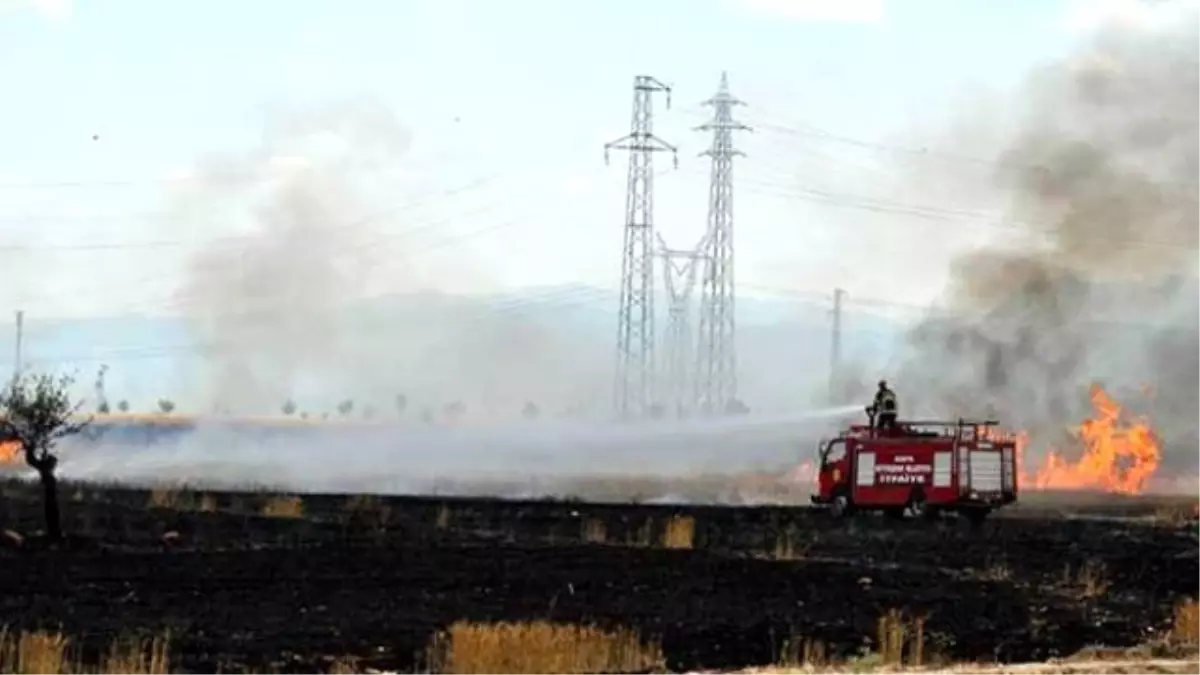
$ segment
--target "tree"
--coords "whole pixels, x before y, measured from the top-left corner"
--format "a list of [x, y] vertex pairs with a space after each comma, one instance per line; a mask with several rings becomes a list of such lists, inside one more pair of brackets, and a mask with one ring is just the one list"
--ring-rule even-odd
[[175, 408], [175, 404], [172, 400], [168, 399], [160, 399], [158, 402], [158, 407], [160, 411], [164, 414], [170, 414]]
[[744, 415], [750, 413], [749, 409], [744, 402], [735, 398], [728, 401], [725, 411], [727, 415]]
[[348, 416], [353, 411], [354, 403], [352, 399], [345, 399], [338, 404], [337, 409], [338, 413], [344, 417]]
[[130, 405], [127, 400], [122, 400], [118, 402], [117, 407], [119, 411], [123, 413], [127, 413], [130, 409]]
[[97, 401], [97, 413], [102, 414], [109, 414], [111, 410], [106, 394], [105, 387], [105, 377], [108, 369], [107, 365], [102, 364], [98, 371], [94, 385], [95, 393]]
[[398, 417], [404, 417], [408, 404], [408, 398], [403, 394], [398, 394], [395, 396], [394, 403], [395, 409]]
[[364, 419], [369, 421], [375, 418], [376, 412], [376, 408], [372, 405], [368, 404], [363, 407], [362, 413]]
[[539, 410], [536, 404], [531, 401], [527, 401], [524, 406], [522, 412], [523, 417], [527, 419], [533, 419], [537, 418], [539, 414]]
[[282, 413], [287, 416], [291, 416], [296, 412], [297, 408], [296, 404], [293, 400], [289, 399], [282, 404], [281, 409]]
[[83, 402], [73, 403], [68, 391], [74, 380], [70, 375], [57, 377], [47, 374], [34, 375], [18, 375], [0, 395], [0, 437], [18, 442], [27, 464], [37, 472], [43, 489], [43, 505], [47, 538], [56, 541], [62, 538], [61, 517], [58, 499], [56, 471], [58, 460], [53, 450], [59, 440], [82, 431], [91, 420], [78, 420], [75, 415]]

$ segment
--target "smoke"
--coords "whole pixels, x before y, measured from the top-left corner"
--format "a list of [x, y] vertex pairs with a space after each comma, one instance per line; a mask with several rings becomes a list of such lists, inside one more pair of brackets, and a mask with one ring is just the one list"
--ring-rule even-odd
[[528, 399], [550, 410], [563, 399], [578, 398], [600, 384], [596, 355], [585, 348], [574, 351], [544, 325], [515, 311], [494, 311], [484, 302], [471, 302], [424, 290], [452, 283], [490, 284], [489, 271], [459, 248], [432, 259], [429, 241], [453, 240], [457, 223], [443, 214], [413, 216], [413, 202], [457, 212], [456, 199], [402, 198], [415, 172], [410, 160], [411, 134], [386, 107], [367, 101], [351, 101], [308, 112], [279, 114], [270, 120], [259, 149], [204, 158], [175, 200], [169, 227], [205, 233], [206, 243], [190, 258], [178, 302], [198, 340], [205, 344], [202, 391], [190, 397], [189, 408], [199, 399], [199, 412], [277, 413], [285, 400], [295, 400], [300, 411], [322, 416], [345, 398], [354, 401], [355, 416], [369, 409], [392, 415], [397, 396], [408, 398], [410, 415], [462, 400], [469, 409], [502, 408], [514, 415]]
[[[1060, 440], [1065, 428], [1087, 415], [1087, 387], [1096, 380], [1131, 402], [1144, 385], [1154, 393], [1147, 410], [1164, 439], [1168, 465], [1195, 467], [1197, 437], [1198, 367], [1197, 203], [1200, 77], [1196, 6], [1192, 3], [1156, 3], [1175, 15], [1172, 21], [1106, 24], [1077, 52], [1032, 74], [1006, 110], [1017, 127], [992, 179], [992, 187], [1008, 201], [1008, 221], [1031, 234], [1021, 244], [985, 248], [960, 257], [952, 267], [946, 302], [960, 319], [926, 319], [911, 335], [909, 352], [897, 367], [904, 405], [927, 414], [999, 414], [1007, 424], [1031, 431], [1040, 445]], [[959, 122], [959, 133], [971, 123]]]
[[[92, 437], [72, 437], [63, 441], [61, 475], [72, 480], [150, 484], [184, 483], [197, 488], [244, 489], [257, 486], [299, 492], [446, 493], [550, 496], [597, 489], [616, 498], [662, 496], [668, 488], [688, 491], [687, 499], [744, 500], [748, 494], [729, 494], [735, 477], [762, 474], [783, 478], [799, 462], [811, 458], [820, 436], [860, 409], [858, 405], [782, 415], [630, 424], [547, 421], [499, 424], [480, 429], [398, 424], [293, 426], [267, 429], [208, 422], [188, 431], [159, 431], [159, 438], [148, 439], [146, 429], [107, 429]], [[700, 488], [718, 491], [705, 497], [692, 492]]]

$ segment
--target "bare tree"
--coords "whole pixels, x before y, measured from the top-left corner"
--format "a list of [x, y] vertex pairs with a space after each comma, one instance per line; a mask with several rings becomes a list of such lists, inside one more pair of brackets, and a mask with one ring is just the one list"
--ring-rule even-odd
[[71, 376], [35, 375], [21, 375], [14, 378], [0, 396], [0, 437], [18, 442], [27, 464], [37, 472], [43, 488], [43, 503], [47, 538], [56, 541], [62, 538], [61, 516], [59, 507], [56, 471], [58, 460], [53, 450], [60, 439], [78, 433], [90, 423], [90, 418], [81, 420], [75, 417], [83, 401], [73, 403], [68, 391], [74, 380]]
[[158, 401], [158, 407], [160, 411], [164, 414], [169, 414], [175, 410], [175, 404], [172, 400], [163, 398]]
[[729, 399], [724, 412], [728, 415], [747, 415], [750, 411], [747, 405], [739, 399]]
[[534, 419], [538, 417], [540, 412], [538, 407], [533, 401], [527, 401], [524, 406], [522, 412], [523, 417], [527, 419]]
[[96, 378], [94, 386], [97, 403], [97, 413], [102, 414], [108, 414], [111, 410], [106, 394], [105, 385], [105, 379], [108, 368], [107, 364], [102, 364], [99, 369]]

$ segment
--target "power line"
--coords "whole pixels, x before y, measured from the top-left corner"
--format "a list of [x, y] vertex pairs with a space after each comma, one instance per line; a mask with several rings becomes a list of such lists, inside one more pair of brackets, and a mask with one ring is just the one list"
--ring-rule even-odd
[[[1038, 172], [1053, 173], [1053, 168], [1042, 164], [1018, 161], [1008, 157], [984, 157], [949, 151], [944, 149], [923, 147], [916, 148], [876, 142], [829, 132], [806, 122], [799, 122], [794, 125], [788, 125], [759, 120], [754, 121], [756, 127], [785, 134], [840, 143], [883, 153], [900, 155], [997, 168], [1012, 168]], [[1196, 184], [1190, 183], [1168, 181], [1154, 181], [1157, 185], [1174, 187], [1191, 193], [1190, 200], [1195, 201]], [[1180, 197], [1188, 197], [1182, 193]]]
[[[584, 288], [550, 289], [525, 296], [479, 305], [464, 305], [438, 308], [452, 312], [456, 309], [466, 308], [470, 313], [466, 321], [453, 321], [454, 328], [469, 328], [484, 322], [502, 318], [527, 316], [530, 311], [551, 309], [560, 310], [585, 308], [590, 306], [598, 309], [612, 298], [612, 294], [598, 289]], [[234, 349], [259, 345], [244, 341], [226, 340], [222, 341], [192, 342], [168, 345], [149, 345], [121, 347], [88, 354], [45, 356], [26, 356], [24, 361], [42, 364], [56, 364], [98, 362], [116, 362], [132, 360], [171, 358], [190, 353], [202, 358], [208, 352]], [[338, 307], [328, 307], [318, 313], [338, 311]], [[289, 310], [277, 309], [272, 314], [288, 314]], [[372, 299], [364, 299], [361, 304], [369, 303]]]
[[[94, 242], [82, 244], [59, 244], [41, 245], [19, 244], [0, 244], [0, 251], [36, 252], [41, 251], [89, 251], [157, 249], [228, 243], [232, 244], [254, 240], [260, 236], [256, 234], [243, 234], [199, 239], [171, 239], [137, 242]], [[391, 206], [361, 217], [332, 225], [340, 229], [350, 229], [362, 226], [388, 216], [394, 216], [417, 210], [438, 198], [453, 196], [482, 187], [489, 184], [499, 177], [500, 173], [493, 173], [488, 175], [477, 177], [464, 184], [427, 194], [416, 201]], [[415, 232], [423, 228], [414, 228]]]

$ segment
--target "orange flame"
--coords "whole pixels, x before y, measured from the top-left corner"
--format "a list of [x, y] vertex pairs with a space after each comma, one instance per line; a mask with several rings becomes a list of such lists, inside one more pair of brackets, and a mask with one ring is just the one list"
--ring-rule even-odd
[[[1123, 419], [1121, 405], [1099, 385], [1092, 385], [1090, 395], [1095, 411], [1092, 418], [1081, 422], [1074, 433], [1082, 448], [1082, 453], [1076, 461], [1067, 460], [1057, 449], [1050, 448], [1035, 471], [1021, 474], [1025, 486], [1037, 489], [1096, 490], [1125, 494], [1142, 493], [1160, 464], [1161, 452], [1159, 439], [1145, 418]], [[1023, 454], [1028, 442], [1021, 442], [1019, 455]]]
[[11, 464], [17, 464], [23, 461], [20, 451], [21, 449], [20, 443], [16, 441], [2, 441], [0, 444], [0, 466]]

